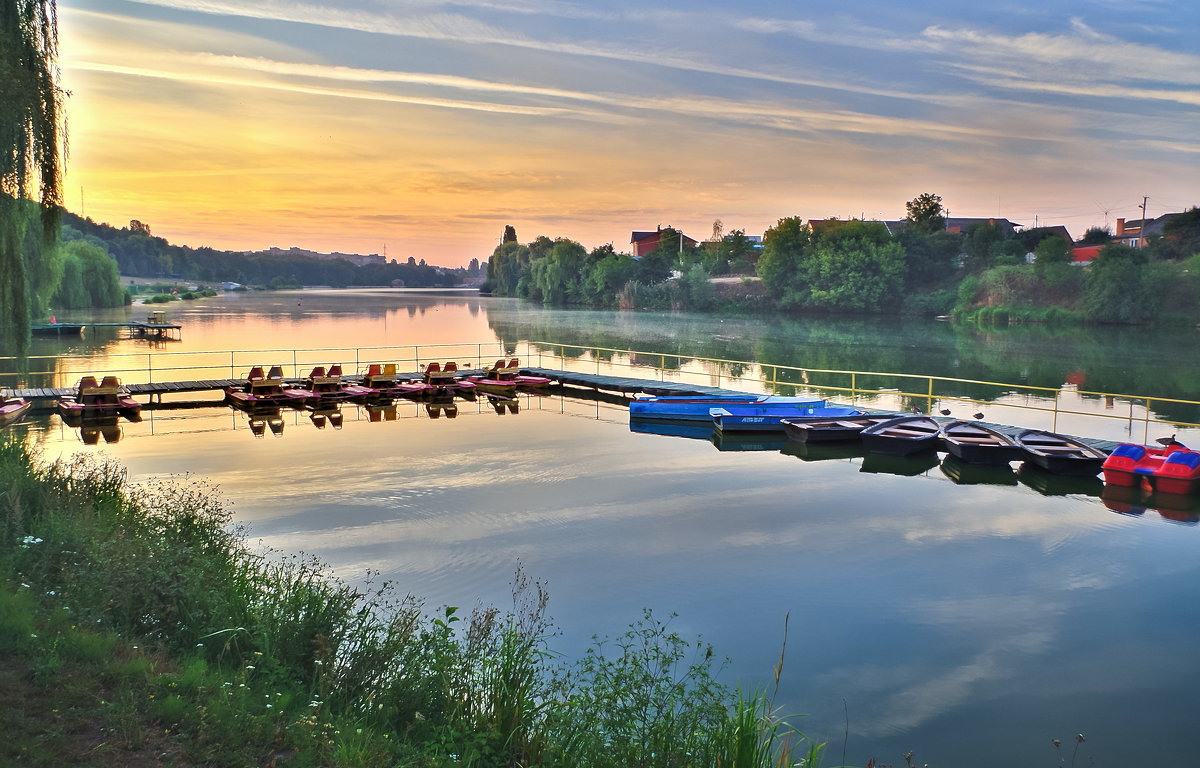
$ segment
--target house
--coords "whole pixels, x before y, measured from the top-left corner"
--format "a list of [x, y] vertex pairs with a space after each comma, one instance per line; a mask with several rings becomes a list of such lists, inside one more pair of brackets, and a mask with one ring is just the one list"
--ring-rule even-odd
[[[634, 258], [639, 258], [656, 250], [659, 245], [662, 227], [658, 226], [655, 231], [633, 231], [631, 241], [634, 250], [633, 254]], [[699, 242], [678, 231], [681, 243], [671, 243], [681, 251], [686, 247], [695, 247]]]
[[998, 226], [1005, 237], [1012, 237], [1017, 229], [1023, 225], [1011, 222], [1005, 218], [975, 218], [953, 217], [946, 219], [946, 232], [966, 234], [970, 227], [976, 224], [986, 224], [992, 226]]
[[1131, 247], [1140, 247], [1145, 244], [1146, 238], [1153, 236], [1162, 236], [1164, 225], [1180, 213], [1168, 213], [1154, 219], [1143, 219], [1127, 220], [1123, 218], [1117, 218], [1113, 241]]
[[1074, 266], [1085, 266], [1089, 264], [1098, 256], [1104, 245], [1080, 245], [1074, 246], [1070, 249], [1071, 263]]

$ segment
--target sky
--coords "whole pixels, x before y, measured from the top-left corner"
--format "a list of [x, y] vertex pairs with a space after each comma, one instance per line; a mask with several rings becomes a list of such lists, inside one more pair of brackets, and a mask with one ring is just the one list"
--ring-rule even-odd
[[1200, 205], [1200, 4], [1192, 0], [1021, 0], [917, 2], [776, 0], [627, 2], [548, 0], [59, 0], [59, 61], [70, 135], [64, 194], [68, 210], [120, 227], [136, 218], [173, 243], [238, 250], [290, 247], [415, 258], [450, 267], [488, 258], [509, 224], [523, 243], [542, 235], [628, 251], [632, 231], [671, 225], [700, 240], [712, 237], [715, 225], [759, 235], [783, 217], [899, 219], [906, 202], [923, 193], [938, 194], [952, 216], [1005, 218], [1026, 226], [1065, 225], [1073, 235], [1126, 218], [1154, 217]]

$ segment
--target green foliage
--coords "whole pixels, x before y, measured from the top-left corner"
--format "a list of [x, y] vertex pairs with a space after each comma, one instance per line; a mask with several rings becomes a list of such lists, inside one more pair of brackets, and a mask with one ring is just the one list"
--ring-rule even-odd
[[941, 230], [928, 233], [918, 228], [906, 227], [897, 234], [896, 239], [905, 250], [907, 266], [906, 287], [911, 290], [926, 290], [932, 287], [945, 285], [959, 278], [956, 261], [961, 249], [962, 235]]
[[901, 298], [906, 264], [904, 251], [900, 244], [891, 241], [884, 226], [876, 223], [852, 222], [822, 237], [805, 269], [811, 293], [809, 307], [821, 309], [876, 312], [897, 306]]
[[763, 242], [763, 253], [759, 260], [757, 270], [768, 296], [778, 299], [785, 299], [784, 306], [789, 305], [785, 298], [802, 290], [800, 265], [810, 245], [811, 235], [799, 216], [779, 219], [775, 226], [765, 232]]
[[906, 203], [906, 219], [911, 227], [921, 232], [930, 233], [945, 229], [945, 219], [942, 198], [938, 195], [930, 193], [922, 193], [912, 200]]
[[429, 617], [415, 598], [396, 599], [388, 583], [363, 592], [332, 578], [317, 561], [250, 550], [221, 500], [205, 486], [164, 481], [133, 488], [116, 465], [83, 458], [49, 465], [38, 464], [23, 441], [0, 436], [0, 648], [36, 660], [34, 677], [45, 685], [92, 676], [118, 686], [89, 700], [113, 702], [104, 713], [130, 749], [146, 744], [148, 722], [167, 726], [179, 741], [178, 751], [189, 764], [261, 765], [286, 755], [291, 764], [355, 766], [407, 765], [550, 766], [714, 765], [719, 756], [751, 754], [764, 762], [791, 733], [758, 698], [734, 700], [716, 679], [711, 647], [686, 641], [648, 613], [615, 643], [599, 643], [575, 665], [551, 665], [545, 589], [517, 571], [510, 612], [480, 607], [463, 623], [452, 606]]
[[105, 250], [88, 242], [77, 240], [62, 245], [62, 276], [52, 300], [54, 306], [69, 309], [88, 307], [109, 307], [122, 306], [125, 302], [125, 292], [121, 284], [117, 265]]
[[1004, 233], [998, 225], [980, 221], [974, 223], [968, 228], [963, 240], [963, 252], [966, 257], [965, 265], [969, 271], [977, 273], [982, 271], [992, 265], [992, 246], [1004, 239]]
[[1200, 207], [1194, 207], [1184, 212], [1178, 214], [1167, 220], [1163, 227], [1163, 237], [1160, 246], [1167, 258], [1178, 259], [1186, 259], [1200, 253]]
[[1101, 245], [1109, 243], [1113, 236], [1111, 230], [1107, 227], [1094, 226], [1087, 229], [1082, 237], [1078, 242], [1082, 245]]
[[1102, 249], [1099, 256], [1088, 267], [1087, 279], [1081, 301], [1081, 309], [1090, 321], [1104, 323], [1139, 323], [1152, 319], [1156, 309], [1154, 287], [1147, 278], [1145, 267], [1145, 256], [1140, 250], [1117, 244], [1110, 244]]
[[42, 227], [37, 243], [49, 249], [57, 236], [61, 195], [61, 140], [65, 135], [61, 105], [63, 95], [57, 84], [57, 36], [56, 9], [53, 0], [16, 0], [0, 5], [0, 276], [0, 330], [22, 355], [28, 347], [31, 310], [35, 305], [41, 253], [27, 248], [26, 230], [29, 214], [23, 198], [37, 198]]

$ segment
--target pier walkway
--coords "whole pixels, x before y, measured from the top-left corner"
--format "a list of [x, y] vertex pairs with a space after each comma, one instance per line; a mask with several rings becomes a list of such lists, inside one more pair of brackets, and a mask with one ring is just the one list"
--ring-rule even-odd
[[[537, 368], [521, 368], [521, 374], [547, 377], [559, 382], [561, 386], [587, 389], [624, 395], [644, 394], [657, 396], [672, 395], [746, 394], [735, 390], [700, 385], [601, 375]], [[245, 378], [215, 379], [126, 384], [125, 388], [132, 396], [144, 396], [161, 401], [162, 396], [177, 393], [222, 392], [230, 387], [244, 387], [247, 382]], [[53, 408], [55, 398], [75, 395], [75, 387], [33, 388], [6, 390], [0, 392], [10, 397], [20, 397], [34, 402], [35, 408]], [[397, 373], [400, 380], [421, 379], [422, 373], [414, 371]], [[466, 375], [483, 375], [484, 369], [463, 369], [459, 372]], [[285, 378], [283, 383], [293, 386], [298, 385], [303, 379]], [[342, 377], [345, 382], [357, 381], [356, 377]]]

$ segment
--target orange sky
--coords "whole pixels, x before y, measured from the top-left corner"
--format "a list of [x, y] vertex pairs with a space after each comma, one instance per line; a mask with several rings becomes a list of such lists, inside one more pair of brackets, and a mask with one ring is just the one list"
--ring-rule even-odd
[[1077, 237], [1089, 226], [1139, 216], [1143, 194], [1151, 216], [1200, 204], [1200, 62], [1196, 14], [1155, 27], [1155, 13], [1142, 9], [1137, 27], [1108, 11], [1083, 18], [1077, 2], [1026, 3], [1026, 15], [941, 10], [936, 17], [865, 1], [853, 16], [825, 10], [798, 18], [795, 4], [775, 2], [633, 5], [532, 0], [403, 3], [387, 9], [365, 0], [328, 5], [272, 0], [247, 4], [224, 0], [70, 0], [60, 3], [60, 61], [69, 121], [68, 208], [119, 227], [137, 218], [174, 243], [252, 250], [275, 246], [408, 256], [451, 267], [487, 257], [509, 223], [524, 243], [542, 234], [627, 250], [631, 230], [673, 225], [700, 239], [709, 235], [714, 221], [758, 235], [782, 216], [901, 218], [906, 200], [933, 191], [956, 216], [1003, 216], [1023, 224], [1065, 224]]

